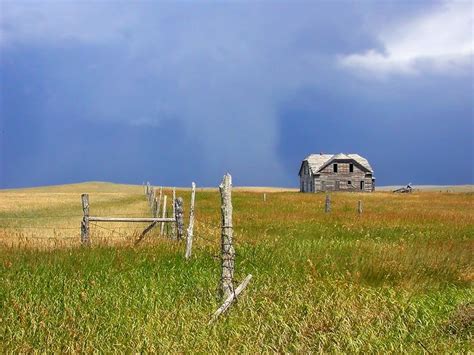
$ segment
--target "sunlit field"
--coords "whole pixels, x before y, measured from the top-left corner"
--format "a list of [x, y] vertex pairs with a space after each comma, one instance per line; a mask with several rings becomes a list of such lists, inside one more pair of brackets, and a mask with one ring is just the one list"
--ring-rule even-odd
[[[192, 260], [184, 261], [184, 243], [160, 235], [157, 227], [136, 247], [133, 241], [148, 224], [91, 223], [92, 248], [80, 247], [81, 193], [89, 193], [91, 216], [151, 216], [142, 186], [90, 183], [29, 189], [0, 191], [0, 352], [52, 351], [56, 352], [90, 351], [253, 352], [404, 352], [429, 353], [473, 351], [474, 300], [473, 296], [474, 264], [474, 193], [418, 192], [411, 194], [394, 194], [390, 192], [331, 194], [331, 213], [324, 213], [324, 194], [302, 194], [292, 191], [270, 190], [263, 201], [263, 189], [235, 190], [233, 194], [237, 283], [251, 272], [253, 279], [236, 304], [214, 324], [208, 325], [209, 317], [221, 303], [217, 293], [220, 274], [220, 200], [217, 190], [197, 190], [195, 237]], [[177, 194], [185, 199], [185, 217], [189, 211], [190, 191], [178, 189]], [[357, 214], [357, 203], [363, 201], [363, 214]], [[164, 189], [170, 200], [172, 191]]]

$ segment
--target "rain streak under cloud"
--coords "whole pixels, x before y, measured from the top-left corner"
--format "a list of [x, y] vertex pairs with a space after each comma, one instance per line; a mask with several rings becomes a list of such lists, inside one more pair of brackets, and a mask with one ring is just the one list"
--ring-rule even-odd
[[[236, 184], [295, 186], [299, 162], [310, 152], [356, 152], [370, 158], [380, 184], [406, 183], [472, 183], [473, 105], [469, 97], [472, 92], [472, 30], [472, 14], [463, 2], [401, 4], [396, 2], [330, 3], [157, 3], [7, 2], [1, 3], [0, 28], [0, 66], [2, 143], [0, 185], [7, 187], [100, 180], [136, 183], [148, 180], [164, 184], [188, 184], [194, 179], [201, 185], [215, 185], [225, 171], [234, 174]], [[447, 162], [446, 171], [456, 170], [453, 174], [440, 171], [435, 165], [440, 158]]]

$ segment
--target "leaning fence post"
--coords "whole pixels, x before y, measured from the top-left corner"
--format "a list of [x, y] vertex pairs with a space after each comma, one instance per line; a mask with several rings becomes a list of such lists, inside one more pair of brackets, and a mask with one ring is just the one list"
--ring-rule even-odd
[[363, 210], [363, 207], [362, 202], [360, 199], [358, 202], [358, 213], [361, 214], [362, 214]]
[[235, 255], [235, 251], [233, 245], [233, 235], [232, 212], [231, 190], [232, 186], [232, 179], [231, 175], [227, 173], [224, 177], [219, 187], [221, 198], [221, 212], [222, 216], [221, 235], [221, 256], [222, 264], [221, 287], [221, 291], [223, 299], [227, 299], [234, 292], [233, 281]]
[[177, 240], [181, 240], [183, 236], [184, 230], [184, 221], [183, 217], [184, 213], [183, 208], [183, 198], [181, 197], [177, 197], [179, 198], [175, 199], [175, 204], [174, 208], [175, 212], [175, 219], [177, 235], [176, 234]]
[[[162, 217], [163, 218], [167, 217], [166, 216], [166, 211], [167, 197], [165, 194], [163, 204]], [[160, 235], [163, 235], [164, 231], [165, 222], [161, 222]]]
[[196, 185], [193, 181], [192, 183], [191, 200], [190, 211], [189, 226], [188, 224], [187, 232], [186, 247], [185, 258], [188, 259], [191, 257], [192, 245], [193, 240], [194, 216], [195, 194]]
[[325, 205], [325, 211], [326, 213], [330, 212], [330, 206], [331, 202], [330, 199], [330, 195], [328, 194], [326, 194]]
[[89, 226], [89, 198], [88, 194], [83, 194], [81, 195], [83, 214], [84, 214], [83, 219], [81, 223], [81, 244], [84, 245], [90, 245]]
[[244, 289], [246, 288], [252, 277], [250, 273], [243, 281], [235, 290], [235, 292], [229, 295], [229, 296], [211, 317], [211, 318], [208, 324], [210, 324], [217, 320], [217, 318], [227, 310], [237, 298]]

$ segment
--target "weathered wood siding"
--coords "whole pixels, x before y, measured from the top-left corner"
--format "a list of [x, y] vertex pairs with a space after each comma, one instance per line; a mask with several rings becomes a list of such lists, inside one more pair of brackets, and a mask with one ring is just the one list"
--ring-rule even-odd
[[311, 176], [311, 171], [309, 167], [307, 162], [305, 161], [302, 166], [300, 173], [300, 192], [314, 192], [314, 179], [312, 175]]
[[[336, 161], [323, 168], [314, 178], [315, 191], [355, 191], [370, 192], [373, 190], [372, 185], [372, 174], [368, 173], [360, 168], [358, 164], [348, 161]], [[334, 172], [334, 164], [337, 164], [337, 172]], [[350, 165], [353, 164], [353, 172], [350, 171]], [[361, 186], [361, 182], [363, 182], [363, 186]]]
[[[343, 160], [345, 161], [335, 161], [313, 175], [308, 165], [307, 161], [304, 161], [300, 172], [300, 192], [337, 191], [372, 192], [374, 189], [372, 173], [368, 172], [355, 161]], [[337, 172], [334, 171], [334, 164], [337, 164]], [[350, 166], [352, 165], [352, 172]]]

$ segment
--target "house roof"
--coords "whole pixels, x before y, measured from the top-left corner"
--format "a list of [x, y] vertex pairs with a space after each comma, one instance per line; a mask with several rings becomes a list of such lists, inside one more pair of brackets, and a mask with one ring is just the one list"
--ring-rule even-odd
[[358, 163], [362, 166], [369, 171], [373, 173], [373, 170], [370, 165], [367, 159], [357, 154], [346, 154], [340, 153], [338, 154], [312, 154], [305, 158], [304, 161], [307, 161], [310, 168], [313, 174], [317, 172], [334, 160], [353, 160]]

